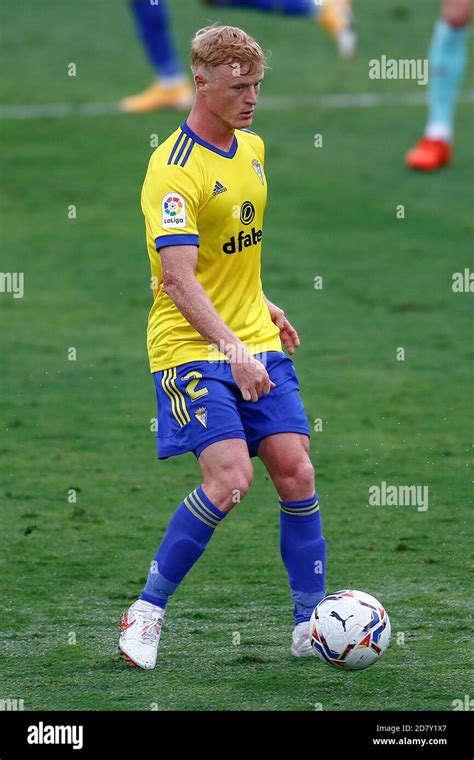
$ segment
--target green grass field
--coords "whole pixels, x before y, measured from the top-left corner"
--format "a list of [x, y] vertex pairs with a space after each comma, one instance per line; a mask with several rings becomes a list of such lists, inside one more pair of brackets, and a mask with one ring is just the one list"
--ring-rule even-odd
[[[455, 165], [433, 176], [416, 175], [403, 168], [403, 153], [418, 137], [426, 115], [423, 105], [332, 109], [312, 106], [258, 110], [253, 127], [267, 142], [266, 170], [270, 185], [265, 232], [263, 277], [266, 294], [285, 309], [302, 336], [295, 362], [309, 419], [322, 418], [323, 430], [313, 436], [311, 447], [328, 546], [328, 592], [344, 587], [360, 588], [381, 598], [392, 620], [393, 641], [379, 665], [355, 674], [336, 672], [316, 661], [293, 660], [289, 652], [292, 621], [286, 574], [279, 557], [278, 498], [259, 460], [251, 493], [226, 521], [171, 603], [155, 672], [133, 671], [116, 656], [119, 613], [137, 597], [170, 515], [185, 495], [202, 481], [193, 455], [158, 463], [149, 419], [156, 415], [154, 391], [147, 364], [145, 330], [151, 295], [139, 195], [154, 132], [164, 140], [183, 118], [175, 111], [144, 116], [81, 116], [2, 120], [3, 163], [2, 272], [25, 272], [25, 298], [0, 293], [2, 379], [0, 641], [0, 698], [24, 699], [25, 710], [318, 710], [452, 710], [452, 701], [472, 692], [469, 652], [472, 527], [468, 454], [472, 429], [472, 294], [451, 292], [451, 274], [472, 267], [472, 104], [463, 102], [457, 111]], [[81, 5], [45, 0], [4, 5], [2, 105], [115, 101], [147, 84], [150, 74], [124, 2], [83, 0]], [[191, 0], [175, 0], [172, 11], [176, 34], [183, 56], [193, 32], [209, 18], [243, 26], [273, 52], [262, 95], [307, 97], [333, 93], [414, 93], [423, 90], [414, 82], [369, 80], [368, 59], [381, 56], [424, 58], [440, 3], [368, 0], [359, 7], [360, 54], [354, 63], [340, 62], [330, 42], [307, 21], [226, 10], [217, 13]], [[368, 505], [369, 486], [380, 483], [429, 485], [429, 509]], [[69, 62], [77, 63], [77, 78], [66, 76]], [[323, 290], [313, 289], [314, 276], [323, 276]], [[315, 133], [323, 134], [323, 148], [313, 147]], [[77, 220], [67, 219], [70, 204], [77, 206]], [[405, 348], [406, 361], [396, 361], [396, 348]], [[68, 489], [77, 490], [77, 503], [68, 502]], [[398, 205], [405, 206], [405, 219], [396, 218]], [[78, 352], [75, 362], [67, 359], [71, 346]], [[472, 71], [463, 88], [472, 89]]]

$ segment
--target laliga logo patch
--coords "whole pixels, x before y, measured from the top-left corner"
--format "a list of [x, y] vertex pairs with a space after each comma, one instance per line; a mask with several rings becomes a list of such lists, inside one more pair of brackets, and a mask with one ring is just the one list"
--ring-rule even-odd
[[171, 228], [182, 228], [186, 226], [186, 204], [184, 198], [177, 193], [173, 192], [164, 196], [162, 202], [162, 227], [166, 229]]

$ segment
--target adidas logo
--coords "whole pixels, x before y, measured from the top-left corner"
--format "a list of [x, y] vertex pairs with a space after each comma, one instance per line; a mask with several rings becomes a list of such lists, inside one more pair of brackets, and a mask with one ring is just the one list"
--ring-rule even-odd
[[212, 195], [215, 196], [227, 191], [227, 188], [218, 181], [216, 181]]

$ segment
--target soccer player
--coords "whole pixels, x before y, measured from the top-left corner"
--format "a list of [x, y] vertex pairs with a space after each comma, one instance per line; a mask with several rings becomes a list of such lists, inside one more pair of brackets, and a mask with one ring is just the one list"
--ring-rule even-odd
[[452, 148], [454, 124], [454, 116], [456, 101], [466, 66], [469, 24], [474, 4], [472, 0], [443, 0], [441, 19], [437, 22], [431, 42], [429, 57], [429, 103], [428, 118], [424, 135], [414, 148], [407, 152], [405, 159], [408, 166], [413, 169], [428, 171], [436, 170], [452, 161]]
[[162, 459], [193, 451], [202, 471], [202, 483], [184, 498], [172, 516], [149, 571], [147, 580], [139, 599], [122, 615], [119, 650], [128, 662], [145, 670], [154, 668], [167, 602], [206, 548], [215, 530], [234, 506], [247, 494], [253, 477], [252, 456], [263, 460], [279, 495], [282, 558], [287, 570], [295, 620], [291, 652], [296, 656], [312, 655], [307, 624], [315, 605], [324, 597], [326, 552], [312, 463], [309, 457], [309, 429], [293, 361], [282, 351], [282, 342], [290, 355], [300, 344], [298, 333], [281, 309], [264, 296], [261, 279], [261, 250], [267, 189], [264, 167], [264, 142], [247, 128], [251, 125], [264, 72], [266, 58], [257, 42], [242, 30], [231, 26], [212, 26], [199, 30], [192, 41], [191, 60], [197, 96], [188, 119], [152, 154], [141, 193], [154, 289], [154, 300], [148, 323], [148, 352], [158, 400], [158, 459]]
[[[135, 17], [139, 33], [156, 73], [156, 80], [149, 87], [139, 94], [130, 96], [121, 101], [121, 109], [126, 112], [142, 113], [166, 107], [186, 108], [192, 105], [192, 90], [182, 69], [172, 35], [167, 7], [165, 0], [131, 0], [131, 7]], [[314, 19], [335, 41], [342, 57], [349, 58], [354, 54], [356, 45], [356, 36], [353, 23], [352, 0], [202, 0], [206, 5], [242, 7], [265, 11], [278, 11], [288, 15], [301, 15]]]

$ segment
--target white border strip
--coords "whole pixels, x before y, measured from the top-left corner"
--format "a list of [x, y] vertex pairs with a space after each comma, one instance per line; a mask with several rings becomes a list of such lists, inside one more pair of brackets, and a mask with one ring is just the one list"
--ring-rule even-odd
[[[371, 108], [387, 106], [413, 106], [422, 105], [427, 102], [427, 94], [414, 92], [397, 94], [382, 93], [331, 94], [316, 96], [301, 97], [295, 96], [262, 96], [259, 100], [258, 108], [264, 110], [283, 110], [313, 107], [319, 107], [325, 109], [350, 109]], [[116, 115], [121, 114], [119, 102], [90, 102], [77, 104], [70, 103], [11, 105], [0, 106], [0, 119], [7, 120], [14, 120], [78, 117], [90, 117]], [[474, 90], [462, 92], [457, 102], [474, 103]]]

